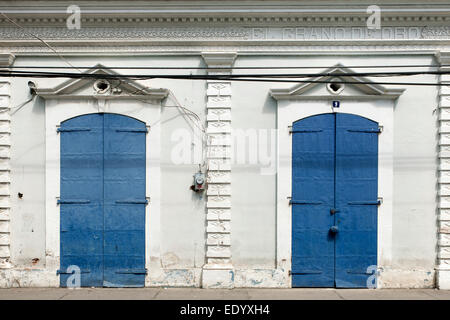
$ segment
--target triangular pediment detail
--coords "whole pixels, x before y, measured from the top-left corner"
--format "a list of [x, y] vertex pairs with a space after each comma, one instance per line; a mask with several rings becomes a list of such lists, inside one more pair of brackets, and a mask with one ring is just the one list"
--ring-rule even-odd
[[[396, 99], [403, 93], [404, 89], [399, 88], [393, 89], [389, 89], [370, 80], [364, 77], [354, 75], [356, 72], [340, 64], [338, 64], [333, 67], [321, 72], [321, 76], [314, 78], [305, 78], [304, 82], [295, 85], [289, 88], [279, 88], [270, 90], [270, 95], [277, 100], [298, 100], [318, 98], [337, 99], [368, 99], [375, 98]], [[330, 83], [336, 84], [330, 88]], [[350, 74], [347, 76], [341, 77], [344, 74]]]
[[[114, 76], [120, 76], [120, 74], [100, 64], [98, 64], [90, 69], [82, 73], [88, 76], [80, 78], [71, 78], [52, 88], [37, 88], [36, 93], [44, 98], [53, 97], [103, 97], [107, 98], [120, 97], [144, 97], [159, 100], [164, 99], [168, 94], [168, 90], [161, 88], [151, 88], [143, 85], [134, 80], [122, 79], [114, 79]], [[103, 79], [102, 75], [106, 76]]]

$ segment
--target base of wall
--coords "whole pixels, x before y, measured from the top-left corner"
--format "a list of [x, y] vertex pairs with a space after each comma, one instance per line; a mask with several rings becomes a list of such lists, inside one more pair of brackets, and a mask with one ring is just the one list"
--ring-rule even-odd
[[201, 284], [200, 281], [202, 273], [202, 268], [191, 268], [189, 269], [154, 269], [149, 272], [146, 278], [145, 285], [147, 287], [200, 287]]
[[57, 273], [41, 269], [5, 269], [0, 271], [0, 288], [35, 287], [59, 287], [59, 277], [55, 275]]
[[438, 289], [445, 290], [450, 290], [450, 269], [437, 269], [436, 274], [436, 285]]
[[381, 289], [382, 288], [408, 288], [412, 289], [415, 288], [435, 288], [435, 269], [428, 270], [420, 269], [416, 269], [412, 268], [411, 270], [397, 269], [393, 269], [386, 267], [380, 267], [379, 270], [379, 275], [377, 281], [377, 288]]
[[[203, 267], [205, 268], [175, 269], [165, 269], [153, 270], [146, 276], [145, 287], [191, 287], [214, 288], [287, 288], [291, 286], [290, 277], [285, 269], [240, 269]], [[435, 288], [435, 280], [439, 289], [450, 290], [450, 270], [421, 270], [415, 269], [409, 270], [391, 269], [383, 267], [379, 271], [377, 289], [398, 288]], [[59, 277], [56, 272], [42, 269], [0, 269], [0, 288], [21, 287], [59, 287]]]
[[235, 272], [235, 279], [234, 286], [238, 288], [289, 288], [291, 283], [290, 278], [287, 271], [282, 269], [237, 269]]
[[234, 277], [235, 273], [233, 268], [229, 266], [210, 266], [206, 265], [203, 269], [202, 276], [202, 288], [224, 288], [229, 289], [234, 288]]

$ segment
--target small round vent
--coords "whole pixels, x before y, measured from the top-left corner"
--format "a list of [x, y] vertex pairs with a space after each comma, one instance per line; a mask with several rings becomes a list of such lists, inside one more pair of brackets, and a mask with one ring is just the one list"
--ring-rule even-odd
[[345, 85], [346, 84], [336, 82], [341, 80], [337, 79], [333, 79], [332, 82], [328, 83], [327, 86], [328, 91], [333, 94], [336, 95], [340, 94], [344, 89]]
[[108, 81], [104, 80], [97, 80], [94, 84], [94, 89], [97, 93], [102, 94], [107, 92], [110, 88], [110, 84]]

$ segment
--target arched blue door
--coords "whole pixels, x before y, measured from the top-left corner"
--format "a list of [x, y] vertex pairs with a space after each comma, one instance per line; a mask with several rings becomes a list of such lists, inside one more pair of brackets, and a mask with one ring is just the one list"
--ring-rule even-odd
[[292, 150], [292, 287], [367, 287], [369, 276], [373, 273], [377, 263], [377, 208], [378, 138], [379, 129], [377, 123], [362, 117], [349, 114], [334, 113], [313, 116], [294, 122], [292, 129], [293, 138]]
[[101, 113], [84, 115], [64, 121], [59, 129], [61, 137], [60, 194], [60, 285], [65, 288], [69, 276], [68, 267], [74, 265], [81, 269], [81, 286], [92, 287], [144, 287], [145, 277], [145, 208], [146, 202], [145, 183], [146, 127], [143, 122], [125, 116], [114, 114]]

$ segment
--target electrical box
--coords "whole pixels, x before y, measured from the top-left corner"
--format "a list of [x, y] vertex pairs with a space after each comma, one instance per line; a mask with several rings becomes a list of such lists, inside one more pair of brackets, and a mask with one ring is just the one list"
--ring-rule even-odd
[[201, 172], [197, 172], [194, 176], [194, 183], [192, 187], [191, 185], [191, 189], [196, 192], [201, 192], [205, 190], [206, 182], [205, 174]]

